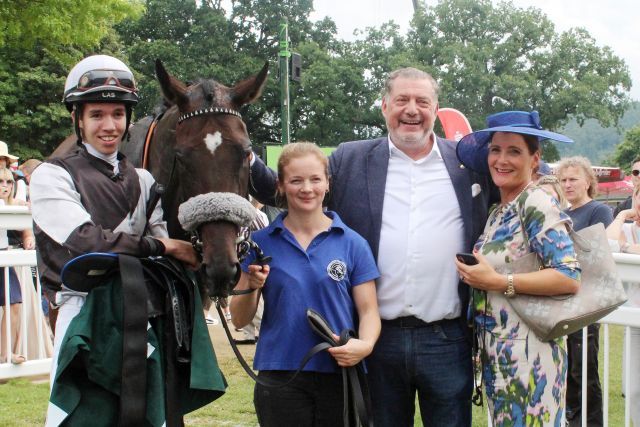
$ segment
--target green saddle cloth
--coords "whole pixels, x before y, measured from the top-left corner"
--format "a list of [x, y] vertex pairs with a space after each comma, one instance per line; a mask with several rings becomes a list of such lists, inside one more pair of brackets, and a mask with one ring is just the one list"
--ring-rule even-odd
[[[107, 283], [90, 291], [80, 312], [71, 322], [61, 345], [57, 372], [50, 398], [49, 418], [46, 425], [85, 426], [117, 426], [121, 377], [123, 338], [122, 327], [123, 311], [121, 278], [117, 275]], [[227, 384], [220, 370], [205, 322], [199, 292], [195, 290], [191, 358], [189, 363], [177, 363], [178, 374], [189, 381], [183, 381], [178, 390], [173, 390], [171, 394], [178, 397], [177, 408], [181, 416], [202, 407], [224, 394]], [[149, 426], [173, 425], [167, 422], [164, 349], [161, 340], [165, 321], [163, 317], [149, 318], [147, 340], [147, 360], [146, 421]]]

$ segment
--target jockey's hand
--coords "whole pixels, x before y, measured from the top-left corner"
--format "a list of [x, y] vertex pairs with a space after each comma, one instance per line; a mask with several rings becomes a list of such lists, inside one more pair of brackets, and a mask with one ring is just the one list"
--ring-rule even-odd
[[252, 264], [248, 266], [248, 284], [250, 289], [258, 289], [263, 287], [267, 277], [270, 271], [269, 265], [262, 265]]
[[199, 267], [199, 261], [198, 256], [191, 243], [182, 240], [167, 238], [157, 238], [157, 240], [161, 241], [165, 247], [165, 254], [173, 257], [180, 261], [184, 262], [189, 267], [195, 270]]

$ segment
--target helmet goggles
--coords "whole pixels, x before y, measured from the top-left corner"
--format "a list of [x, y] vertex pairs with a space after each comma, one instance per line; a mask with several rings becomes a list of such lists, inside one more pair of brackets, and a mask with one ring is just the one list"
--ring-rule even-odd
[[86, 91], [88, 90], [106, 86], [114, 86], [131, 92], [136, 91], [136, 86], [133, 74], [124, 70], [90, 70], [83, 74], [78, 81], [77, 87], [74, 89], [77, 91]]

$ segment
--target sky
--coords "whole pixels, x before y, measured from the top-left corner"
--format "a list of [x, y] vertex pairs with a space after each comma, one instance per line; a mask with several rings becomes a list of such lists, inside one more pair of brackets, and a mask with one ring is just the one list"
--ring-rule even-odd
[[[514, 5], [522, 8], [535, 7], [543, 11], [556, 26], [556, 31], [564, 31], [576, 27], [583, 27], [593, 36], [599, 46], [609, 46], [617, 56], [625, 60], [629, 69], [632, 80], [631, 97], [636, 100], [640, 100], [640, 2], [636, 0], [536, 0], [512, 0]], [[314, 12], [311, 16], [311, 20], [318, 20], [329, 15], [337, 25], [339, 37], [348, 40], [354, 39], [353, 31], [371, 26], [379, 26], [383, 23], [391, 20], [400, 25], [402, 32], [407, 31], [413, 12], [413, 0], [314, 0]], [[436, 0], [427, 0], [427, 4], [434, 4]]]

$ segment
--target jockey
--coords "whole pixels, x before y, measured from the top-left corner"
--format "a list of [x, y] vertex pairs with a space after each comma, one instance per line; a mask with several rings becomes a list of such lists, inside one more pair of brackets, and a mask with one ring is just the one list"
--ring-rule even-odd
[[78, 147], [70, 152], [48, 160], [37, 168], [31, 176], [30, 189], [39, 271], [43, 288], [57, 318], [51, 322], [55, 333], [51, 385], [55, 376], [60, 346], [70, 322], [79, 312], [87, 294], [68, 290], [60, 280], [61, 269], [67, 261], [85, 253], [96, 252], [123, 253], [139, 257], [169, 255], [191, 266], [197, 265], [197, 256], [190, 243], [168, 238], [160, 202], [150, 207], [155, 181], [148, 171], [134, 168], [118, 150], [129, 126], [133, 107], [138, 103], [138, 92], [132, 72], [121, 60], [105, 55], [96, 55], [85, 58], [73, 67], [66, 80], [63, 100], [70, 112], [78, 139]]

